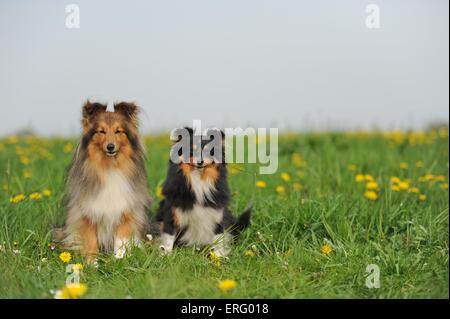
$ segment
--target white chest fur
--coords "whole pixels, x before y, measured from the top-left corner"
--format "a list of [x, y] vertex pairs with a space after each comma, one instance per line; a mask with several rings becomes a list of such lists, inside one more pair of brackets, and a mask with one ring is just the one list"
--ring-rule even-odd
[[214, 202], [213, 198], [212, 193], [215, 189], [213, 182], [209, 179], [202, 179], [201, 174], [203, 173], [199, 170], [193, 170], [190, 175], [190, 184], [191, 188], [195, 195], [198, 202], [202, 204], [208, 199], [213, 202]]
[[217, 236], [214, 233], [218, 224], [223, 220], [223, 209], [216, 209], [209, 207], [204, 207], [200, 205], [194, 205], [193, 209], [188, 211], [183, 211], [178, 208], [175, 212], [177, 220], [181, 229], [186, 229], [180, 240], [187, 245], [195, 245], [200, 247], [212, 244], [215, 240]]
[[130, 182], [125, 176], [118, 171], [109, 171], [107, 174], [98, 192], [94, 193], [83, 202], [83, 211], [93, 220], [99, 222], [106, 217], [112, 223], [118, 222], [125, 211], [131, 209], [132, 207], [134, 195]]

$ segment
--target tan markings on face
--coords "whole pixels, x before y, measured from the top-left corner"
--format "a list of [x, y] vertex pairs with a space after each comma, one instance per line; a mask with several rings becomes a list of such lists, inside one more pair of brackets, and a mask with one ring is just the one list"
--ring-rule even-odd
[[219, 171], [217, 165], [213, 164], [204, 168], [201, 177], [202, 180], [208, 180], [214, 183], [216, 182], [219, 176]]
[[[124, 170], [124, 172], [127, 176], [131, 176], [133, 173], [129, 165], [132, 160], [133, 150], [127, 136], [126, 127], [133, 134], [137, 134], [133, 127], [128, 126], [125, 118], [122, 115], [108, 112], [98, 116], [97, 120], [93, 123], [92, 127], [95, 132], [87, 148], [90, 160], [97, 168], [106, 168], [112, 165]], [[110, 146], [110, 150], [108, 150], [108, 145]]]
[[107, 154], [114, 155], [119, 152], [121, 148], [129, 144], [125, 129], [125, 125], [123, 117], [119, 115], [112, 113], [106, 113], [101, 115], [96, 123], [94, 123], [95, 134], [94, 135], [91, 143], [96, 145], [100, 149]]
[[185, 177], [188, 181], [190, 180], [190, 176], [191, 170], [194, 168], [188, 163], [181, 163], [180, 166], [182, 172]]
[[119, 152], [121, 147], [128, 143], [124, 128], [118, 122], [110, 123], [102, 121], [103, 122], [99, 122], [95, 130], [95, 134], [93, 140], [103, 151], [112, 153], [115, 152]]

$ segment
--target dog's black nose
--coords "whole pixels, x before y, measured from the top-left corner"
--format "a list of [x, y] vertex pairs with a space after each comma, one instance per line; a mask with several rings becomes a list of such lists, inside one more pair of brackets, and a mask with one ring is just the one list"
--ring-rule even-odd
[[115, 147], [115, 145], [111, 143], [107, 145], [107, 150], [110, 152], [114, 151]]

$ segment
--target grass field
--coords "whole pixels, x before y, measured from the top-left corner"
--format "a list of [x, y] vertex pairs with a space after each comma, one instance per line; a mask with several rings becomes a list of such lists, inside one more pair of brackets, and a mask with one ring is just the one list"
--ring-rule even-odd
[[[98, 268], [85, 265], [79, 254], [72, 254], [70, 263], [82, 263], [81, 281], [88, 288], [83, 298], [216, 298], [224, 297], [265, 298], [449, 298], [449, 266], [448, 129], [425, 132], [287, 134], [279, 138], [279, 171], [273, 175], [257, 175], [257, 166], [249, 164], [229, 165], [230, 183], [233, 194], [232, 211], [242, 211], [251, 200], [254, 204], [253, 223], [236, 244], [228, 260], [212, 260], [206, 253], [187, 248], [177, 249], [171, 256], [162, 256], [154, 245], [134, 249], [129, 257], [117, 261], [111, 256], [101, 256]], [[70, 140], [12, 136], [0, 141], [0, 298], [54, 298], [50, 290], [63, 289], [66, 278], [66, 264], [58, 257], [62, 251], [50, 248], [50, 225], [64, 221], [64, 209], [61, 205], [64, 191], [64, 177], [76, 140]], [[155, 209], [161, 184], [165, 176], [169, 149], [168, 135], [145, 137], [149, 181]], [[380, 289], [366, 288], [366, 267], [375, 263], [380, 269]], [[224, 279], [233, 279], [236, 286], [228, 291], [217, 286]]]

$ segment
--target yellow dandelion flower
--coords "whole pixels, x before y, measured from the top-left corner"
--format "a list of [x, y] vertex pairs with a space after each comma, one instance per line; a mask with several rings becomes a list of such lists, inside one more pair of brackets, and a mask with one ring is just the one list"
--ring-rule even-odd
[[265, 188], [267, 184], [266, 183], [265, 181], [259, 180], [260, 181], [256, 181], [255, 185], [257, 186], [255, 187], [261, 188]]
[[412, 187], [408, 189], [408, 193], [414, 193], [416, 194], [420, 192], [420, 190], [416, 187]]
[[214, 252], [212, 250], [209, 254], [209, 256], [211, 260], [215, 265], [215, 266], [220, 267], [221, 265], [221, 261], [220, 257]]
[[247, 250], [244, 252], [244, 256], [247, 257], [254, 257], [255, 255], [255, 253], [251, 250]]
[[440, 138], [443, 139], [449, 138], [448, 137], [448, 133], [449, 135], [448, 129], [444, 128], [440, 128], [442, 129], [439, 129], [438, 133]]
[[17, 144], [19, 140], [17, 136], [16, 135], [12, 135], [10, 136], [6, 139], [6, 143], [9, 144]]
[[74, 147], [73, 146], [71, 143], [66, 143], [63, 147], [63, 152], [66, 153], [70, 153], [72, 152]]
[[446, 179], [444, 175], [437, 175], [439, 176], [435, 176], [434, 181], [440, 182], [444, 182]]
[[59, 256], [60, 260], [64, 262], [64, 263], [68, 263], [71, 259], [72, 258], [71, 253], [67, 252], [62, 252]]
[[281, 177], [285, 182], [289, 182], [291, 178], [289, 174], [285, 172], [283, 172], [282, 174], [281, 172]]
[[423, 161], [417, 161], [416, 163], [416, 167], [419, 168], [423, 168], [424, 166], [424, 165]]
[[276, 187], [276, 192], [279, 193], [284, 193], [285, 191], [285, 190], [284, 186], [280, 186], [282, 185]]
[[302, 171], [297, 171], [296, 174], [298, 177], [303, 178], [305, 175], [306, 174]]
[[355, 181], [359, 183], [364, 182], [365, 180], [365, 176], [362, 174], [357, 174], [355, 177]]
[[323, 255], [329, 256], [333, 250], [331, 246], [328, 244], [326, 244], [322, 246], [321, 251]]
[[155, 194], [158, 199], [160, 199], [164, 198], [164, 196], [162, 190], [162, 186], [158, 185], [156, 189]]
[[38, 192], [34, 192], [29, 195], [29, 199], [34, 200], [38, 200], [42, 198], [42, 194]]
[[391, 183], [396, 184], [400, 183], [401, 182], [400, 178], [396, 176], [392, 176], [390, 179]]
[[393, 191], [396, 191], [397, 192], [401, 190], [399, 186], [395, 184], [391, 186], [391, 190]]
[[21, 156], [20, 158], [20, 162], [25, 165], [28, 165], [30, 163], [30, 159], [26, 156]]
[[374, 191], [369, 190], [364, 193], [364, 196], [366, 199], [374, 201], [378, 199], [378, 194]]
[[230, 175], [236, 175], [241, 169], [240, 165], [239, 165], [235, 163], [230, 163], [230, 165], [228, 167], [228, 171]]
[[76, 299], [84, 295], [87, 291], [87, 285], [85, 284], [80, 283], [78, 284], [69, 284], [65, 286], [62, 290], [56, 292], [55, 297], [55, 299]]
[[369, 182], [366, 184], [366, 188], [369, 190], [375, 190], [379, 188], [378, 183], [376, 182]]
[[294, 252], [292, 248], [290, 248], [285, 252], [285, 256], [288, 257], [292, 256]]
[[73, 271], [78, 273], [82, 271], [83, 269], [83, 265], [81, 263], [77, 263], [72, 266]]
[[32, 176], [32, 175], [31, 171], [27, 170], [24, 170], [23, 173], [23, 177], [27, 179], [31, 178]]
[[234, 280], [230, 279], [226, 279], [219, 282], [218, 287], [220, 289], [224, 292], [228, 292], [232, 290], [237, 286], [237, 282]]
[[422, 194], [420, 195], [419, 196], [419, 200], [422, 201], [426, 201], [427, 197], [426, 195]]
[[408, 169], [409, 165], [409, 164], [405, 162], [401, 162], [399, 166], [401, 168], [399, 169], [404, 169], [404, 170]]
[[10, 198], [10, 202], [14, 204], [16, 204], [25, 200], [26, 198], [27, 197], [23, 194], [20, 194], [16, 195]]
[[398, 185], [401, 190], [408, 190], [410, 188], [410, 184], [406, 181], [401, 181]]
[[449, 184], [447, 183], [442, 183], [441, 185], [440, 183], [440, 188], [446, 190], [449, 188]]
[[367, 182], [373, 182], [374, 180], [373, 176], [368, 174], [367, 173], [364, 177]]
[[42, 195], [46, 197], [47, 197], [51, 196], [51, 192], [48, 188], [44, 188], [42, 191]]
[[296, 182], [293, 184], [293, 188], [296, 190], [301, 190], [303, 187], [300, 183]]
[[297, 153], [292, 154], [292, 158], [291, 156], [293, 162], [295, 166], [300, 167], [305, 166], [306, 162], [302, 159], [301, 155]]

